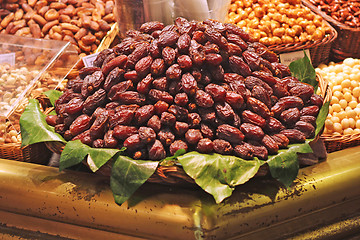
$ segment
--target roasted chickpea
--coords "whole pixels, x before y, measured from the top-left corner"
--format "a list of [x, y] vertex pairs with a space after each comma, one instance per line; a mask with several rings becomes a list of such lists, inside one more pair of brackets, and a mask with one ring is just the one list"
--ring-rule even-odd
[[263, 9], [259, 6], [254, 8], [254, 12], [256, 17], [261, 18], [263, 17], [265, 13]]
[[274, 40], [274, 44], [278, 44], [277, 45], [282, 43], [282, 41], [280, 37], [275, 36], [273, 37], [272, 38], [273, 42]]
[[291, 43], [295, 42], [294, 41], [294, 39], [293, 38], [289, 36], [283, 35], [281, 38], [282, 42], [286, 44]]
[[263, 44], [268, 46], [269, 44], [270, 46], [270, 42], [268, 37], [263, 37], [259, 39], [259, 42]]
[[273, 35], [279, 37], [283, 36], [285, 33], [285, 28], [281, 27], [283, 28], [277, 28], [273, 30]]
[[312, 24], [313, 25], [307, 25], [305, 29], [308, 34], [311, 35], [316, 31], [316, 26]]
[[293, 25], [292, 28], [295, 32], [295, 35], [299, 36], [300, 35], [302, 31], [302, 27], [299, 25]]
[[296, 35], [296, 34], [295, 30], [291, 29], [292, 28], [287, 28], [285, 32], [287, 33], [285, 34], [291, 37], [297, 36]]
[[325, 34], [321, 31], [322, 30], [316, 29], [312, 35], [312, 39], [315, 40], [319, 40], [323, 38]]

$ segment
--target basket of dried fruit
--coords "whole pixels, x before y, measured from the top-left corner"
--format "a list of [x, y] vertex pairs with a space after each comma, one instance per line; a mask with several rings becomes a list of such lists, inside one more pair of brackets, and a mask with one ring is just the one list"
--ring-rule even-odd
[[337, 33], [333, 27], [320, 16], [312, 12], [306, 7], [301, 5], [301, 1], [284, 1], [278, 0], [266, 1], [262, 0], [254, 1], [233, 1], [229, 9], [227, 21], [235, 24], [251, 34], [255, 40], [265, 45], [271, 50], [278, 54], [291, 52], [309, 49], [312, 62], [314, 66], [318, 66], [320, 63], [327, 62], [329, 56], [332, 43], [337, 37]]
[[310, 8], [314, 12], [321, 16], [335, 28], [338, 34], [337, 38], [334, 42], [332, 49], [331, 57], [336, 61], [341, 61], [348, 57], [360, 58], [360, 13], [360, 3], [357, 1], [324, 1], [312, 0], [308, 1], [306, 0], [302, 0], [303, 4]]
[[[199, 22], [176, 18], [174, 25], [166, 26], [159, 22], [146, 22], [137, 30], [131, 30], [122, 42], [110, 49], [103, 50], [94, 61], [94, 66], [80, 69], [78, 77], [69, 81], [66, 90], [55, 102], [56, 115], [45, 116], [37, 111], [39, 104], [31, 100], [21, 119], [23, 145], [44, 140], [33, 137], [33, 132], [43, 131], [48, 146], [55, 152], [61, 152], [60, 170], [83, 163], [93, 171], [110, 176], [110, 183], [116, 202], [122, 204], [140, 186], [147, 181], [174, 184], [184, 182], [197, 185], [214, 196], [216, 203], [231, 195], [236, 185], [243, 184], [255, 176], [267, 174], [278, 180], [286, 186], [290, 186], [296, 177], [299, 168], [298, 153], [307, 154], [312, 152], [311, 142], [317, 139], [323, 127], [328, 105], [322, 96], [314, 93], [318, 85], [325, 96], [327, 83], [318, 80], [308, 58], [304, 57], [288, 67], [278, 62], [277, 56], [262, 44], [250, 41], [250, 35], [233, 24], [225, 24], [211, 20]], [[248, 47], [242, 51], [235, 51], [241, 47], [234, 43], [229, 47], [234, 39]], [[46, 120], [47, 125], [33, 125], [34, 119], [41, 124]]]
[[324, 65], [321, 65], [315, 70], [327, 80], [332, 91], [332, 95], [329, 110], [329, 114], [325, 122], [325, 127], [324, 132], [321, 136], [325, 143], [328, 152], [331, 152], [358, 145], [360, 144], [360, 85], [360, 59], [347, 58], [341, 63], [336, 63], [331, 62], [328, 66]]

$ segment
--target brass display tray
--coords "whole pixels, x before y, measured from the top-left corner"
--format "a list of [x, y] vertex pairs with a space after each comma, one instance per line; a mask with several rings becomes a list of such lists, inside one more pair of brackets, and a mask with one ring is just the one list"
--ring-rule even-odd
[[358, 239], [360, 230], [360, 147], [354, 147], [329, 154], [327, 161], [313, 166], [301, 169], [294, 185], [290, 190], [283, 189], [273, 180], [262, 178], [254, 179], [244, 185], [237, 187], [232, 196], [217, 206], [211, 196], [199, 189], [191, 188], [177, 188], [156, 184], [145, 184], [134, 194], [132, 198], [121, 206], [115, 204], [109, 185], [109, 179], [92, 174], [69, 171], [58, 172], [58, 168], [0, 159], [0, 239], [247, 239]]

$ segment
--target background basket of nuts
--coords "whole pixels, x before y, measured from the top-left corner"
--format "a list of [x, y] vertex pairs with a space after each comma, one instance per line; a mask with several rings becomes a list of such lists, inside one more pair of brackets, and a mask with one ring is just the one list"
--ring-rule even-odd
[[320, 136], [324, 140], [328, 152], [331, 152], [358, 145], [360, 144], [360, 59], [347, 58], [341, 63], [336, 63], [332, 62], [328, 65], [321, 65], [316, 69], [317, 73], [322, 75], [329, 83], [329, 88], [333, 91], [329, 108], [329, 113], [325, 123], [324, 133]]
[[338, 35], [335, 29], [320, 16], [314, 13], [309, 9], [301, 4], [300, 0], [289, 1], [277, 0], [266, 1], [262, 0], [254, 0], [250, 1], [240, 0], [233, 0], [230, 6], [227, 21], [231, 23], [235, 24], [251, 34], [255, 40], [265, 45], [271, 50], [278, 54], [302, 50], [309, 49], [313, 65], [316, 66], [323, 62], [327, 62], [330, 52], [331, 45]]
[[309, 7], [313, 11], [324, 18], [327, 21], [337, 30], [338, 36], [333, 45], [331, 50], [332, 50], [331, 56], [334, 61], [341, 61], [347, 58], [351, 57], [356, 58], [360, 58], [360, 2], [352, 0], [340, 1], [328, 1], [310, 0], [312, 1], [302, 0], [303, 4]]
[[95, 52], [103, 39], [111, 29], [111, 25], [116, 25], [116, 20], [114, 14], [115, 3], [111, 0], [103, 1], [92, 1], [86, 0], [82, 1], [72, 0], [66, 1], [26, 0], [22, 1], [16, 0], [0, 1], [0, 33], [13, 34], [13, 35], [38, 38], [68, 41], [76, 48], [79, 54], [86, 55]]

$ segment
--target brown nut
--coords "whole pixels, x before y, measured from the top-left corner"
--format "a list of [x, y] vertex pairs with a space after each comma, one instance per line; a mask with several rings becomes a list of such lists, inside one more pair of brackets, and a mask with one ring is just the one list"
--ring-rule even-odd
[[1, 22], [0, 25], [4, 28], [6, 28], [9, 23], [14, 19], [15, 15], [12, 11], [11, 13], [6, 16]]
[[52, 21], [48, 22], [43, 26], [42, 31], [44, 34], [48, 32], [53, 26], [59, 24], [59, 21], [57, 20]]
[[49, 6], [45, 6], [43, 7], [37, 11], [38, 14], [42, 16], [44, 16], [47, 11], [49, 10]]
[[69, 30], [75, 33], [79, 31], [80, 29], [79, 27], [70, 23], [60, 23], [60, 26], [64, 29]]
[[37, 23], [33, 22], [34, 23], [29, 24], [30, 31], [33, 37], [36, 38], [40, 38], [41, 36], [41, 29], [39, 25]]
[[47, 21], [51, 21], [55, 20], [59, 18], [59, 13], [54, 9], [49, 9], [45, 14], [44, 16]]
[[86, 45], [90, 45], [94, 43], [96, 39], [96, 37], [90, 33], [90, 34], [87, 35], [81, 38], [81, 41]]
[[86, 35], [87, 35], [88, 31], [87, 29], [83, 28], [81, 28], [74, 36], [74, 38], [78, 41]]
[[64, 3], [60, 2], [53, 2], [51, 3], [50, 3], [49, 7], [54, 9], [59, 10], [67, 7], [68, 6]]
[[105, 20], [101, 19], [98, 21], [99, 26], [101, 30], [106, 32], [110, 30], [111, 28], [111, 27]]
[[34, 21], [36, 21], [40, 26], [44, 26], [47, 22], [43, 17], [37, 14], [34, 14], [33, 17]]
[[71, 19], [70, 16], [63, 14], [62, 13], [59, 17], [59, 21], [62, 23], [70, 23]]
[[89, 46], [85, 44], [83, 44], [85, 43], [81, 41], [83, 40], [79, 40], [78, 43], [78, 47], [79, 45], [80, 49], [86, 52], [90, 52], [91, 50], [91, 46]]
[[23, 9], [19, 8], [21, 9], [17, 9], [14, 15], [14, 21], [18, 21], [18, 20], [22, 19], [22, 18], [24, 14], [24, 13]]
[[94, 21], [91, 21], [90, 26], [91, 29], [95, 31], [99, 31], [100, 29], [100, 27], [98, 23]]
[[32, 7], [28, 4], [26, 3], [24, 3], [21, 5], [23, 10], [26, 12], [34, 11]]

